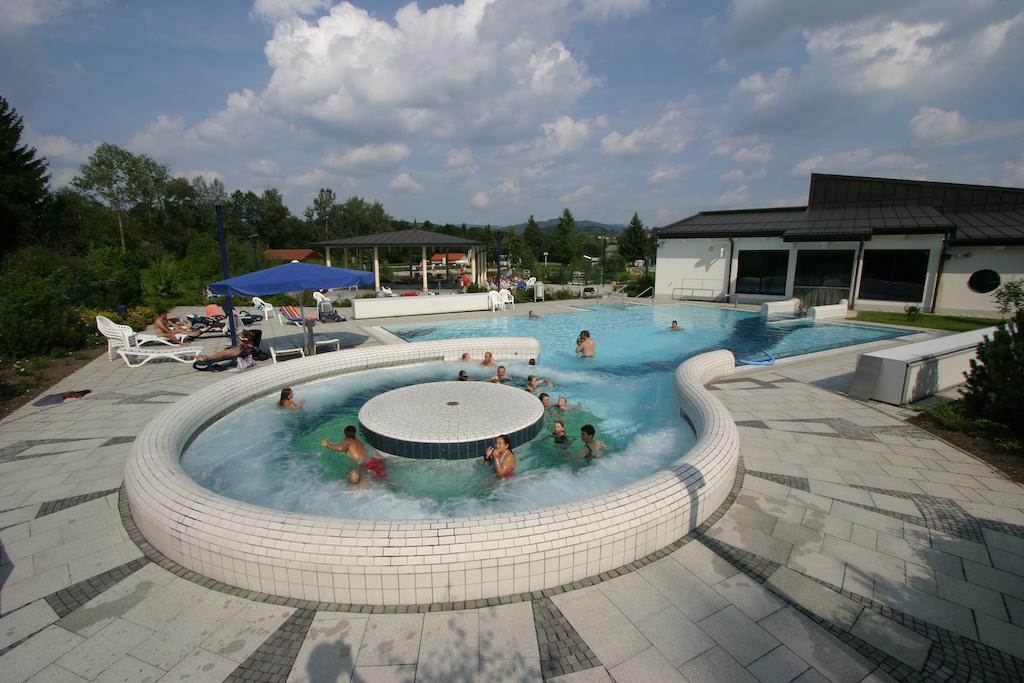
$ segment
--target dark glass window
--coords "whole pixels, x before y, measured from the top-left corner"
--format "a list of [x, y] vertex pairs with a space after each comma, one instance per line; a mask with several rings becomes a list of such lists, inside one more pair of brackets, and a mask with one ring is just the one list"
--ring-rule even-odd
[[863, 256], [863, 266], [859, 294], [859, 298], [864, 299], [915, 302], [923, 302], [925, 281], [928, 267], [929, 250], [865, 250]]
[[985, 269], [974, 272], [970, 277], [968, 281], [968, 285], [971, 290], [977, 293], [988, 293], [993, 291], [999, 287], [1001, 283], [1000, 275], [992, 270]]
[[739, 251], [736, 293], [750, 294], [784, 295], [786, 290], [789, 251], [784, 250], [778, 251]]
[[854, 250], [817, 251], [813, 250], [798, 250], [795, 278], [795, 287], [826, 287], [849, 288], [852, 278], [854, 255]]

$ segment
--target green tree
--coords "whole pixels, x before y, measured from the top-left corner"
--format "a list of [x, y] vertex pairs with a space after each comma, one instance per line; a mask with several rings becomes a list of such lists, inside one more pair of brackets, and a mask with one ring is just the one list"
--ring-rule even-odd
[[545, 242], [544, 237], [533, 215], [531, 213], [522, 234], [522, 239], [529, 251], [535, 259], [541, 258], [545, 248]]
[[1024, 280], [1017, 279], [1006, 282], [993, 293], [993, 298], [997, 305], [998, 310], [1004, 315], [1015, 315], [1024, 309]]
[[45, 159], [36, 157], [36, 149], [20, 144], [23, 128], [22, 117], [9, 105], [6, 99], [0, 96], [0, 255], [14, 249], [31, 235], [48, 194], [47, 185], [49, 178]]
[[316, 232], [322, 228], [322, 239], [329, 239], [331, 222], [335, 214], [335, 210], [337, 197], [333, 190], [326, 188], [320, 188], [317, 196], [314, 200], [312, 206], [306, 209], [306, 216], [317, 228]]
[[970, 370], [963, 393], [965, 410], [970, 416], [1003, 424], [1018, 436], [1024, 436], [1024, 310], [1020, 310], [1011, 320], [1001, 322], [990, 339], [987, 335], [977, 348], [977, 358], [970, 360]]
[[72, 186], [102, 204], [115, 213], [122, 254], [127, 252], [125, 225], [129, 211], [141, 207], [147, 211], [161, 202], [163, 191], [169, 177], [168, 168], [143, 155], [135, 155], [112, 144], [102, 143], [82, 166], [79, 175], [72, 180]]
[[552, 260], [562, 264], [569, 264], [578, 258], [579, 254], [578, 236], [575, 231], [575, 219], [570, 209], [565, 208], [559, 219], [556, 230], [550, 245], [549, 252]]
[[618, 252], [628, 264], [636, 260], [642, 259], [646, 260], [650, 252], [650, 240], [637, 213], [634, 213], [630, 222], [620, 235], [618, 239]]

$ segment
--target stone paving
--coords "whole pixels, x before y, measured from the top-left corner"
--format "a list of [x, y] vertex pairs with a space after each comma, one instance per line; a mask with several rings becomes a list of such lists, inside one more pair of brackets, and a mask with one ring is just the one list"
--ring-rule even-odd
[[[776, 367], [711, 385], [740, 425], [743, 460], [734, 493], [715, 517], [691, 535], [640, 562], [570, 586], [471, 604], [424, 605], [397, 609], [293, 602], [229, 589], [163, 561], [134, 535], [118, 492], [133, 436], [164, 406], [219, 378], [170, 361], [130, 369], [101, 357], [56, 386], [52, 391], [91, 388], [91, 395], [46, 408], [27, 406], [0, 423], [0, 677], [5, 681], [40, 680], [491, 681], [758, 681], [1019, 680], [1024, 678], [1024, 491], [985, 464], [902, 421], [907, 410], [844, 397], [855, 355], [846, 353]], [[325, 328], [364, 343], [377, 343], [372, 331], [347, 322]], [[264, 322], [265, 336], [287, 346], [294, 329]], [[209, 350], [223, 345], [223, 338], [202, 341]]]

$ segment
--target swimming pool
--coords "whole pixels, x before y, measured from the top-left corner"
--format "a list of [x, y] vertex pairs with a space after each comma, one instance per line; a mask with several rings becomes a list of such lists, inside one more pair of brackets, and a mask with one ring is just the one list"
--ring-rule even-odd
[[[396, 334], [413, 341], [494, 336], [531, 336], [541, 344], [540, 365], [507, 364], [512, 383], [521, 385], [531, 373], [552, 381], [551, 396], [565, 395], [574, 407], [566, 413], [550, 412], [540, 437], [517, 450], [517, 476], [497, 483], [480, 461], [448, 462], [388, 459], [388, 481], [353, 490], [344, 479], [352, 463], [318, 445], [322, 438], [338, 441], [345, 424], [357, 424], [356, 413], [367, 400], [383, 391], [424, 382], [453, 379], [462, 368], [475, 380], [486, 380], [494, 371], [475, 364], [440, 363], [356, 373], [296, 387], [296, 398], [307, 400], [302, 412], [280, 411], [269, 396], [240, 407], [199, 434], [182, 456], [181, 465], [197, 483], [231, 498], [281, 510], [362, 519], [408, 519], [463, 516], [522, 510], [583, 499], [637, 480], [662, 469], [690, 449], [694, 436], [679, 416], [672, 385], [672, 370], [684, 359], [710, 348], [728, 348], [742, 358], [766, 350], [781, 357], [903, 335], [903, 330], [804, 320], [768, 321], [748, 312], [681, 305], [666, 307], [596, 308], [538, 318], [508, 317], [388, 328]], [[582, 424], [593, 424], [610, 452], [595, 462], [574, 458]], [[595, 358], [578, 359], [573, 344], [580, 329], [589, 329], [598, 344]], [[562, 418], [575, 442], [564, 447], [547, 437], [553, 420]], [[685, 328], [679, 332], [667, 330], [673, 319]]]

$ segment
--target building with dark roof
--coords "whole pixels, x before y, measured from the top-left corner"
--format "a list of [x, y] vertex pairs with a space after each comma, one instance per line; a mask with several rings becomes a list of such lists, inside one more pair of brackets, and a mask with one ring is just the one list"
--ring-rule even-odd
[[923, 310], [952, 314], [992, 314], [997, 311], [991, 293], [1005, 281], [1024, 278], [1024, 189], [812, 173], [807, 206], [764, 209], [701, 212], [660, 229], [655, 294], [676, 299], [758, 302], [796, 297], [809, 306], [836, 303], [845, 298], [853, 307], [878, 310], [902, 310], [907, 306], [920, 306]]

